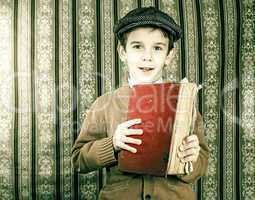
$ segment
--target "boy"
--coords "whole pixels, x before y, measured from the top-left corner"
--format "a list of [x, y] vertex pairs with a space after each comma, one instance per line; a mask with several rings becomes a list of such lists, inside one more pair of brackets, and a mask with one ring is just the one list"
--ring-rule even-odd
[[128, 128], [133, 125], [141, 123], [141, 119], [134, 119], [127, 121], [128, 99], [132, 86], [136, 84], [161, 83], [163, 67], [171, 63], [174, 56], [174, 52], [173, 43], [179, 39], [181, 34], [181, 30], [171, 17], [159, 10], [152, 7], [134, 9], [121, 19], [114, 27], [114, 31], [119, 41], [118, 52], [121, 60], [127, 65], [129, 74], [128, 85], [123, 86], [111, 93], [108, 93], [98, 98], [93, 104], [85, 120], [79, 136], [76, 141], [72, 150], [72, 162], [75, 169], [84, 173], [106, 167], [107, 175], [107, 182], [100, 192], [99, 199], [122, 200], [130, 199], [135, 200], [148, 199], [167, 200], [171, 199], [176, 200], [190, 200], [195, 199], [195, 195], [189, 183], [192, 183], [205, 174], [208, 163], [208, 149], [204, 140], [202, 118], [200, 114], [198, 114], [195, 125], [194, 134], [184, 139], [182, 144], [179, 148], [178, 156], [182, 162], [192, 162], [194, 169], [191, 174], [179, 176], [158, 177], [147, 175], [141, 175], [119, 171], [117, 166], [118, 160], [118, 153], [122, 150], [126, 150], [135, 154], [137, 150], [128, 144], [141, 145], [143, 141], [133, 138], [132, 135], [142, 135], [144, 130]]

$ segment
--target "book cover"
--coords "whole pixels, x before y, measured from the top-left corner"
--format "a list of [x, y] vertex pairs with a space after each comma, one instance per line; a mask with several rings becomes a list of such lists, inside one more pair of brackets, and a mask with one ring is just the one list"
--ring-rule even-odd
[[118, 162], [118, 166], [121, 171], [142, 174], [147, 174], [157, 176], [165, 176], [170, 155], [169, 152], [172, 135], [172, 131], [174, 123], [180, 84], [170, 83], [162, 83], [160, 84], [156, 84], [134, 85], [132, 88], [132, 92], [129, 100], [127, 120], [138, 118], [141, 118], [142, 123], [129, 128], [143, 129], [143, 134], [138, 136], [136, 135], [130, 137], [142, 139], [142, 145], [128, 144], [138, 149], [135, 154], [125, 150], [123, 150], [119, 153]]

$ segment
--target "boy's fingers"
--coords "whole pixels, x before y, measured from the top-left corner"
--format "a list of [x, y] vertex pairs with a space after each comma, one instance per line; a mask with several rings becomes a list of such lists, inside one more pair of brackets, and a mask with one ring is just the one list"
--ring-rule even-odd
[[199, 156], [200, 147], [198, 148], [191, 148], [181, 152], [177, 152], [179, 153], [177, 154], [181, 162], [183, 162], [183, 163], [191, 161], [196, 162]]
[[198, 155], [199, 153], [199, 151], [197, 149], [193, 148], [186, 150], [182, 152], [179, 152], [178, 155], [181, 159], [182, 158], [193, 155]]
[[126, 132], [125, 136], [126, 134], [127, 136], [130, 135], [139, 135], [143, 134], [143, 130], [141, 129], [127, 129]]
[[193, 135], [195, 134], [191, 135], [187, 137], [183, 140], [183, 144], [192, 142], [193, 141], [197, 141], [198, 143], [198, 139], [197, 135]]
[[136, 153], [137, 151], [135, 148], [131, 147], [128, 145], [124, 143], [120, 143], [119, 146], [120, 148], [131, 152], [132, 153]]
[[180, 151], [184, 151], [188, 149], [195, 148], [199, 149], [200, 147], [198, 142], [196, 141], [191, 141], [193, 142], [187, 143], [180, 145], [179, 149]]
[[122, 127], [126, 127], [127, 128], [131, 126], [136, 124], [140, 124], [141, 123], [141, 119], [139, 117], [138, 119], [134, 119], [126, 121], [121, 124]]
[[197, 157], [193, 155], [192, 155], [185, 157], [181, 159], [182, 164], [183, 163], [192, 161], [190, 162], [196, 162], [197, 161]]
[[123, 137], [123, 138], [122, 142], [126, 143], [130, 143], [139, 145], [143, 142], [139, 139], [137, 139], [130, 137]]

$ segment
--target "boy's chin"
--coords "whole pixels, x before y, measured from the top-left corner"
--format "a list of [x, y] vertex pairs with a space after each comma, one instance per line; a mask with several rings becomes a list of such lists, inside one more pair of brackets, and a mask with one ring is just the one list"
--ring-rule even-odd
[[156, 82], [161, 79], [162, 75], [158, 73], [159, 74], [155, 74], [147, 75], [147, 76], [143, 74], [131, 74], [130, 72], [129, 76], [134, 83], [139, 84], [151, 84]]
[[136, 81], [140, 84], [150, 84], [155, 82], [158, 81], [153, 78], [141, 78]]

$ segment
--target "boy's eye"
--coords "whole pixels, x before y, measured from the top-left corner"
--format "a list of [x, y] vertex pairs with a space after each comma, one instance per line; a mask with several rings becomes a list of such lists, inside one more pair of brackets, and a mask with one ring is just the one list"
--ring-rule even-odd
[[137, 45], [139, 44], [135, 45], [132, 47], [136, 49], [141, 49], [141, 45]]
[[155, 46], [154, 48], [156, 51], [160, 51], [164, 49], [163, 48], [159, 46]]

